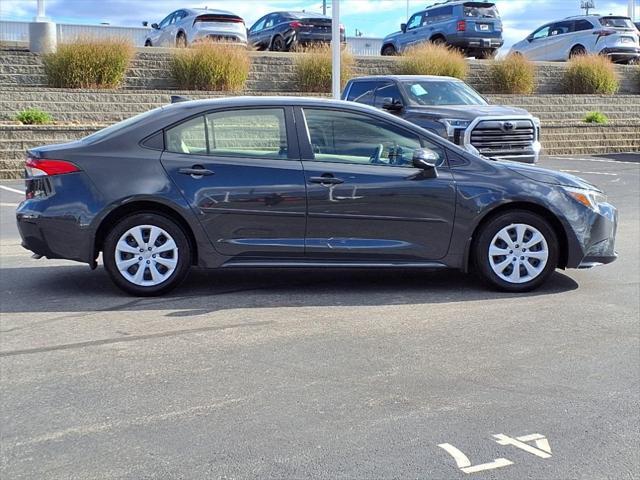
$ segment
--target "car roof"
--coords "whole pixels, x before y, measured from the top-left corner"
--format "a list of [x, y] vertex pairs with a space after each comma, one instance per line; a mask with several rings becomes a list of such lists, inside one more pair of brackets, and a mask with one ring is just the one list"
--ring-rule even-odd
[[456, 6], [467, 3], [482, 3], [491, 4], [493, 7], [495, 4], [495, 2], [490, 0], [485, 1], [483, 0], [450, 0], [448, 1], [443, 1], [431, 4], [426, 6], [423, 11], [438, 7], [445, 6]]
[[216, 9], [194, 8], [183, 8], [185, 9], [180, 9], [195, 14], [209, 13], [214, 14], [225, 14], [238, 16], [234, 13], [226, 10]]
[[368, 76], [362, 76], [356, 77], [351, 79], [351, 81], [364, 81], [387, 80], [392, 80], [400, 82], [407, 81], [419, 81], [417, 80], [430, 81], [443, 80], [461, 82], [463, 81], [459, 79], [454, 77], [445, 76], [427, 75], [372, 75]]
[[[162, 110], [169, 111], [177, 111], [183, 109], [191, 109], [195, 107], [206, 109], [208, 108], [231, 107], [277, 106], [335, 106], [353, 108], [354, 102], [326, 98], [310, 97], [288, 96], [235, 96], [221, 98], [190, 100], [184, 101], [164, 106]], [[365, 105], [357, 104], [354, 105], [366, 107], [365, 109], [379, 112], [379, 110]]]
[[299, 11], [280, 11], [278, 12], [273, 12], [273, 13], [290, 15], [299, 18], [320, 18], [331, 19], [331, 17], [322, 14], [317, 12]]

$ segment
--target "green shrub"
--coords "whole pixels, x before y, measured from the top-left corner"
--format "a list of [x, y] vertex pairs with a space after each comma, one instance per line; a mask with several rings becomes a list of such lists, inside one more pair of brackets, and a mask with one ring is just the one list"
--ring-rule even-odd
[[52, 116], [48, 113], [39, 109], [35, 108], [31, 108], [20, 111], [16, 114], [15, 119], [23, 124], [28, 125], [37, 125], [48, 124], [53, 122]]
[[589, 112], [584, 119], [585, 123], [607, 124], [609, 120], [607, 116], [601, 112], [595, 111], [593, 112]]
[[178, 88], [184, 89], [238, 91], [243, 89], [249, 76], [250, 64], [249, 52], [245, 49], [228, 43], [216, 42], [203, 42], [188, 48], [177, 51], [171, 59], [170, 70], [172, 77]]
[[398, 58], [395, 70], [397, 74], [406, 75], [429, 75], [448, 76], [462, 79], [466, 78], [468, 71], [468, 65], [463, 53], [459, 51], [443, 45], [428, 43], [424, 43], [409, 48]]
[[[304, 92], [314, 92], [329, 93], [332, 89], [332, 54], [330, 46], [324, 45], [311, 47], [306, 49], [295, 58], [295, 73], [299, 88]], [[340, 64], [341, 76], [341, 87], [344, 86], [353, 73], [354, 59], [352, 55], [346, 51], [342, 51]]]
[[514, 94], [530, 94], [534, 92], [535, 88], [535, 67], [533, 63], [521, 55], [512, 54], [503, 59], [491, 61], [489, 69], [489, 80], [490, 88], [493, 93]]
[[57, 51], [43, 56], [44, 69], [50, 86], [65, 88], [112, 88], [120, 86], [124, 80], [126, 71], [134, 55], [134, 47], [129, 41], [117, 38], [105, 39], [80, 38], [73, 43], [62, 44], [58, 46]]
[[613, 94], [617, 92], [619, 88], [619, 81], [617, 73], [613, 64], [609, 58], [601, 55], [578, 55], [571, 59], [564, 74], [563, 83], [565, 93], [578, 94]]

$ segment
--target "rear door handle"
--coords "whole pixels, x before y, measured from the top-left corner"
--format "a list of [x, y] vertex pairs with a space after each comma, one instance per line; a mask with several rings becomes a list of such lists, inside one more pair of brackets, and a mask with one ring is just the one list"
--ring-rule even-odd
[[310, 183], [329, 184], [339, 184], [344, 183], [344, 180], [340, 178], [334, 177], [331, 175], [322, 175], [324, 176], [314, 177], [310, 177], [309, 180]]
[[188, 175], [195, 177], [199, 177], [213, 175], [215, 174], [212, 170], [206, 169], [203, 167], [193, 166], [195, 167], [189, 168], [187, 167], [178, 169], [178, 173]]

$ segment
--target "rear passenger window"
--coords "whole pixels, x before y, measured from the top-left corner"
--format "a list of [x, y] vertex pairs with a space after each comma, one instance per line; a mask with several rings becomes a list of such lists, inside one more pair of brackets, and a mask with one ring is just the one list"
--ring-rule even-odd
[[198, 154], [202, 155], [207, 153], [207, 147], [204, 118], [203, 116], [199, 116], [182, 123], [166, 131], [166, 136], [165, 143], [167, 151], [175, 153], [192, 154]]
[[267, 109], [258, 109], [236, 110], [211, 113], [188, 120], [176, 126], [166, 130], [165, 143], [167, 151], [181, 154], [206, 155], [258, 158], [287, 159], [288, 153], [284, 110], [279, 108]]
[[373, 105], [374, 101], [374, 94], [375, 88], [381, 83], [373, 81], [363, 81], [361, 82], [353, 82], [349, 90], [347, 100], [370, 105]]
[[585, 20], [577, 20], [575, 23], [575, 28], [574, 26], [575, 31], [579, 31], [590, 30], [594, 28], [592, 24], [589, 21]]
[[237, 110], [211, 113], [206, 115], [206, 120], [210, 154], [218, 156], [233, 156], [259, 158], [287, 159], [288, 153], [284, 109], [259, 109]]

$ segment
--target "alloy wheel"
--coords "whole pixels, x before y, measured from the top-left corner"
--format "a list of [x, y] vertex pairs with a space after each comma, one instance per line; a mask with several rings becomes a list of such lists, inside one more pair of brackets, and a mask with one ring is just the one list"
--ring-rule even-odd
[[168, 280], [176, 269], [178, 262], [178, 248], [176, 243], [167, 231], [159, 227], [151, 225], [138, 225], [126, 231], [120, 238], [116, 244], [115, 251], [115, 263], [120, 274], [129, 282], [138, 286], [156, 286]]
[[521, 223], [508, 225], [497, 232], [489, 244], [488, 257], [491, 268], [496, 275], [505, 281], [514, 284], [521, 284], [534, 280], [545, 270], [549, 256], [549, 247], [543, 234], [533, 226]]

